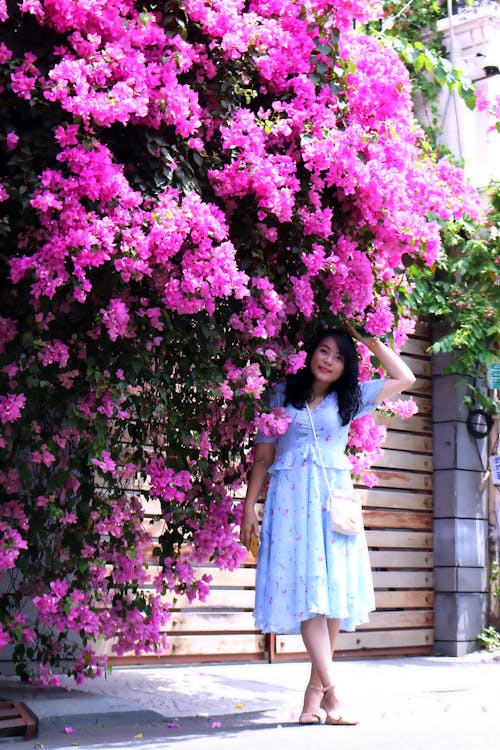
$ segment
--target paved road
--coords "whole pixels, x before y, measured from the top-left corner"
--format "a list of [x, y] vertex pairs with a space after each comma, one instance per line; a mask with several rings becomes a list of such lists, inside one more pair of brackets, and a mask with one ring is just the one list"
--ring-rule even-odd
[[[53, 718], [48, 713], [39, 739], [18, 743], [0, 743], [0, 747], [28, 749], [42, 747], [48, 750], [77, 747], [93, 750], [120, 750], [125, 747], [140, 750], [170, 750], [175, 747], [187, 750], [326, 750], [500, 750], [500, 661], [476, 655], [458, 660], [438, 657], [345, 661], [336, 663], [337, 678], [352, 714], [355, 706], [363, 722], [354, 727], [303, 727], [296, 724], [307, 665], [303, 663], [278, 664], [198, 665], [170, 668], [128, 668], [116, 670], [110, 680], [85, 684], [86, 691], [72, 697], [56, 717], [59, 698], [48, 702]], [[124, 715], [120, 700], [138, 711]], [[65, 721], [73, 723], [74, 731], [69, 735], [64, 732]], [[103, 704], [114, 714], [103, 716]]]
[[171, 750], [173, 746], [185, 750], [298, 750], [438, 750], [500, 750], [500, 711], [472, 702], [467, 693], [437, 697], [434, 709], [430, 711], [428, 701], [394, 705], [380, 715], [380, 701], [376, 700], [374, 709], [363, 723], [355, 727], [303, 727], [287, 721], [286, 717], [273, 714], [245, 714], [221, 717], [215, 727], [213, 718], [180, 719], [178, 728], [167, 725], [174, 723], [106, 728], [97, 730], [81, 729], [70, 735], [45, 737], [36, 742], [17, 743], [16, 747], [36, 747], [38, 742], [48, 750], [78, 746], [90, 750], [120, 750], [125, 747], [140, 750]]

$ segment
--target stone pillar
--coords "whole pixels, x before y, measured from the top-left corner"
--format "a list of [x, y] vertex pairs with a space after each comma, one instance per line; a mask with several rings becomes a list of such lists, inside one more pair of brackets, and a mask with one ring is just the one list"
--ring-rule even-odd
[[467, 383], [461, 383], [463, 376], [443, 375], [443, 369], [449, 361], [449, 355], [438, 355], [433, 358], [433, 428], [434, 450], [434, 514], [435, 616], [435, 654], [461, 656], [477, 648], [476, 637], [487, 624], [488, 608], [488, 514], [487, 491], [483, 486], [484, 469], [487, 465], [487, 440], [472, 438], [467, 429], [468, 408], [463, 403]]
[[[460, 384], [461, 376], [442, 375], [451, 355], [437, 355], [433, 360], [434, 499], [435, 511], [435, 653], [456, 656], [462, 655], [476, 648], [476, 637], [487, 624], [488, 608], [488, 512], [487, 489], [483, 484], [484, 470], [487, 466], [487, 439], [476, 439], [468, 433], [466, 422], [469, 409], [463, 404], [467, 384]], [[437, 22], [453, 63], [471, 78], [487, 99], [494, 100], [500, 91], [500, 4], [493, 2], [476, 2], [472, 6], [458, 0], [454, 5], [455, 15]], [[500, 178], [500, 138], [490, 131], [487, 113], [479, 110], [470, 111], [456, 93], [452, 94], [443, 89], [438, 105], [441, 116], [441, 140], [458, 156], [464, 159], [466, 173], [473, 184], [481, 190], [492, 180]]]

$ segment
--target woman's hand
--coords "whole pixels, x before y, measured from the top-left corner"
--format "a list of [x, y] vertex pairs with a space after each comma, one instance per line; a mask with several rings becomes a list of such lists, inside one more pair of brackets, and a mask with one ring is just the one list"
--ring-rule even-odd
[[273, 443], [260, 443], [255, 446], [253, 465], [250, 474], [247, 489], [246, 497], [244, 501], [242, 517], [240, 528], [240, 540], [245, 547], [250, 551], [250, 541], [252, 533], [259, 539], [259, 524], [255, 510], [255, 505], [261, 495], [261, 492], [268, 475], [267, 471], [273, 462], [275, 457], [275, 447]]
[[369, 347], [373, 340], [372, 338], [366, 339], [363, 337], [361, 335], [350, 322], [346, 321], [344, 323], [344, 327], [347, 333], [355, 340], [360, 342]]
[[250, 551], [250, 542], [252, 534], [259, 538], [260, 531], [259, 530], [259, 523], [253, 504], [245, 501], [243, 508], [243, 512], [240, 530], [240, 540], [246, 549]]
[[400, 356], [396, 354], [393, 350], [375, 337], [371, 337], [366, 339], [358, 333], [352, 324], [345, 322], [344, 326], [346, 330], [352, 338], [362, 343], [376, 356], [380, 363], [385, 369], [389, 377], [385, 379], [385, 382], [380, 391], [378, 396], [377, 401], [384, 401], [392, 398], [411, 387], [415, 381], [415, 376]]

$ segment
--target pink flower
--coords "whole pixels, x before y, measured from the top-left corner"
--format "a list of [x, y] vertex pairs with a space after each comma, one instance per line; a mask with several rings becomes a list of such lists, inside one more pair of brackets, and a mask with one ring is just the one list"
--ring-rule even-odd
[[130, 320], [130, 315], [126, 304], [121, 299], [115, 298], [110, 301], [108, 308], [100, 310], [103, 322], [108, 331], [108, 335], [112, 341], [116, 341], [120, 337], [126, 337], [128, 334], [128, 327]]
[[77, 136], [79, 131], [79, 124], [68, 124], [56, 127], [55, 136], [56, 140], [61, 147], [73, 146], [77, 144], [78, 140]]
[[0, 396], [0, 421], [4, 424], [18, 420], [21, 416], [21, 413], [26, 403], [26, 398], [24, 394], [10, 394], [6, 396]]
[[54, 455], [50, 452], [47, 445], [43, 444], [41, 452], [37, 450], [32, 452], [31, 459], [34, 464], [43, 464], [47, 467], [49, 467], [54, 463], [56, 459]]
[[15, 132], [11, 131], [11, 132], [7, 133], [6, 140], [7, 147], [10, 151], [11, 150], [15, 149], [19, 140], [19, 138]]
[[[4, 64], [5, 63], [12, 58], [12, 51], [6, 46], [4, 42], [0, 42], [0, 64]], [[6, 20], [1, 18], [0, 18], [0, 20]]]
[[[257, 429], [274, 438], [286, 433], [290, 419], [283, 408], [250, 416], [269, 381], [303, 367], [305, 354], [295, 340], [313, 327], [313, 320], [352, 316], [378, 335], [393, 330], [395, 347], [400, 349], [412, 326], [393, 289], [404, 282], [404, 257], [431, 264], [441, 251], [440, 223], [465, 214], [477, 215], [477, 195], [456, 166], [422, 149], [423, 135], [414, 118], [409, 74], [397, 55], [362, 28], [383, 9], [379, 0], [284, 2], [280, 0], [188, 0], [180, 4], [187, 17], [182, 36], [168, 20], [163, 2], [150, 12], [130, 1], [19, 0], [19, 8], [33, 31], [34, 49], [47, 47], [42, 72], [33, 53], [22, 51], [32, 38], [17, 40], [15, 55], [0, 41], [1, 88], [10, 99], [33, 100], [58, 127], [37, 133], [39, 169], [24, 183], [28, 193], [19, 195], [18, 176], [3, 176], [0, 195], [7, 211], [18, 211], [18, 200], [26, 201], [33, 220], [23, 222], [9, 268], [11, 318], [0, 318], [1, 372], [6, 390], [0, 398], [0, 446], [15, 452], [0, 474], [0, 485], [6, 496], [0, 510], [0, 575], [25, 562], [28, 539], [50, 540], [59, 565], [57, 581], [34, 573], [32, 605], [42, 630], [16, 610], [2, 615], [0, 646], [14, 639], [22, 645], [50, 632], [46, 659], [69, 665], [77, 683], [102, 673], [107, 661], [92, 649], [92, 638], [117, 655], [163, 652], [173, 596], [204, 602], [210, 592], [210, 576], [199, 576], [198, 565], [235, 569], [245, 555], [235, 533], [243, 512], [237, 498], [245, 481], [246, 462], [235, 460]], [[379, 453], [385, 430], [366, 416], [351, 425], [348, 450], [354, 473], [371, 487], [376, 478], [369, 468]], [[114, 136], [132, 129], [146, 149], [141, 164]], [[22, 124], [4, 139], [14, 161], [29, 134]], [[158, 530], [147, 522], [152, 518], [168, 532], [171, 557], [156, 559]], [[59, 681], [48, 664], [40, 664], [34, 679], [49, 686]], [[226, 64], [239, 69], [238, 91], [219, 76]], [[373, 376], [370, 352], [360, 346], [362, 377]], [[84, 502], [93, 473], [98, 485], [98, 504]], [[82, 473], [82, 457], [91, 456], [90, 477]], [[479, 103], [496, 118], [498, 102]], [[50, 393], [48, 415], [40, 392]], [[113, 434], [106, 451], [98, 441]], [[29, 508], [30, 473], [35, 481]], [[341, 69], [341, 90], [334, 90]], [[0, 0], [0, 18], [8, 12]]]
[[286, 432], [291, 421], [291, 418], [282, 407], [275, 407], [271, 413], [264, 413], [257, 417], [254, 422], [257, 429], [267, 436], [278, 437]]
[[56, 364], [58, 367], [63, 368], [67, 365], [69, 358], [69, 350], [66, 344], [59, 340], [53, 340], [55, 341], [45, 343], [43, 351], [38, 353], [38, 357], [43, 365], [47, 366], [51, 364]]
[[17, 325], [16, 321], [10, 318], [2, 317], [0, 315], [0, 354], [3, 354], [5, 352], [7, 344], [15, 338], [17, 330]]
[[405, 419], [409, 418], [418, 412], [418, 407], [414, 400], [410, 398], [402, 398], [395, 401], [388, 401], [384, 402], [384, 407], [396, 414], [402, 418]]
[[0, 649], [7, 645], [11, 642], [11, 638], [9, 634], [4, 630], [3, 629], [1, 624], [0, 627]]
[[307, 354], [303, 351], [298, 353], [290, 355], [287, 360], [286, 373], [296, 373], [305, 366], [305, 362]]
[[109, 472], [113, 472], [116, 467], [116, 463], [111, 457], [109, 451], [103, 450], [101, 460], [95, 458], [91, 459], [91, 463], [99, 467], [104, 473]]

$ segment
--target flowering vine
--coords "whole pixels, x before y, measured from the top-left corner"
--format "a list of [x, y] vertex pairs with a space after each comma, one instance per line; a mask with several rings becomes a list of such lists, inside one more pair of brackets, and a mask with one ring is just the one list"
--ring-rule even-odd
[[[380, 2], [308, 0], [300, 4], [278, 0], [177, 0], [160, 7], [126, 0], [25, 0], [5, 6], [0, 59], [3, 167], [0, 175], [2, 274], [7, 291], [0, 302], [0, 483], [4, 499], [0, 510], [0, 574], [2, 578], [0, 645], [12, 647], [19, 674], [28, 676], [31, 663], [39, 663], [38, 679], [51, 684], [62, 665], [80, 681], [105, 669], [107, 653], [138, 653], [165, 648], [169, 593], [205, 598], [210, 580], [197, 577], [194, 565], [212, 560], [220, 567], [235, 568], [243, 557], [235, 532], [240, 513], [235, 497], [244, 482], [249, 443], [257, 428], [281, 433], [287, 426], [282, 413], [266, 413], [264, 388], [304, 362], [301, 345], [320, 323], [336, 324], [347, 316], [378, 336], [393, 330], [396, 348], [401, 348], [413, 324], [404, 305], [406, 290], [405, 258], [432, 265], [440, 253], [440, 222], [477, 212], [477, 198], [457, 168], [429, 152], [413, 115], [408, 72], [395, 53], [352, 22], [365, 23], [381, 11]], [[369, 418], [357, 426], [350, 441], [358, 454], [354, 469], [363, 477], [382, 437]], [[371, 365], [363, 352], [363, 375], [368, 377]]]

